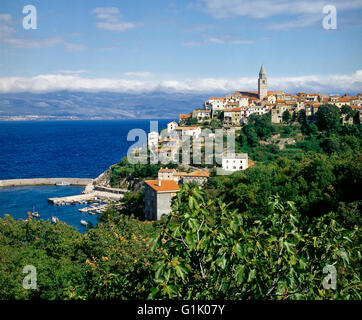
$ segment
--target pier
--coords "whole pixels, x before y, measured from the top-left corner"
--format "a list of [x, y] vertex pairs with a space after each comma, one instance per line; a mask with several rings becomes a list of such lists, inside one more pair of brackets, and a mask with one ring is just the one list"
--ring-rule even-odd
[[29, 179], [18, 179], [0, 180], [0, 187], [24, 186], [49, 185], [56, 185], [61, 183], [65, 183], [69, 185], [76, 186], [85, 186], [91, 183], [92, 183], [93, 179], [83, 178], [33, 178]]
[[70, 196], [55, 198], [49, 198], [48, 201], [49, 202], [56, 205], [73, 204], [84, 202], [95, 202], [99, 201], [108, 202], [112, 202], [119, 201], [123, 195], [123, 194], [114, 193], [108, 192], [97, 191], [93, 191], [93, 192], [86, 193], [78, 195]]

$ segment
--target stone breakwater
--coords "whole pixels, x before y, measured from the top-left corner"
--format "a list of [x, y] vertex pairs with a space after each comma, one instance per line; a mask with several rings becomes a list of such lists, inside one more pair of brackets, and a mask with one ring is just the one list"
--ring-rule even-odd
[[54, 185], [62, 183], [62, 182], [70, 185], [77, 186], [86, 186], [92, 183], [93, 179], [81, 178], [32, 178], [30, 179], [18, 179], [0, 180], [0, 187], [23, 186], [49, 185]]
[[64, 197], [56, 198], [49, 198], [48, 201], [49, 202], [56, 205], [60, 205], [75, 204], [84, 202], [88, 203], [92, 202], [96, 202], [100, 201], [110, 203], [119, 201], [123, 195], [123, 194], [110, 193], [106, 192], [95, 191], [91, 192], [78, 195]]

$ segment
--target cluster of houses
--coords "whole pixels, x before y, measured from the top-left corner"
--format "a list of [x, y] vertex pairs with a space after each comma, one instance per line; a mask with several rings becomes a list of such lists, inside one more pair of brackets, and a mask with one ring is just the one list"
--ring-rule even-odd
[[[179, 172], [175, 169], [168, 169], [167, 167], [159, 169], [157, 179], [153, 180], [145, 180], [144, 208], [145, 218], [147, 220], [159, 220], [161, 219], [171, 212], [171, 201], [180, 189], [180, 184], [192, 183], [202, 186], [207, 183], [210, 173], [205, 170], [197, 170], [190, 172]], [[222, 170], [229, 172], [233, 172], [246, 169], [253, 164], [248, 164], [248, 154], [235, 154], [233, 155], [223, 156], [222, 161]]]
[[[224, 97], [211, 97], [204, 103], [204, 109], [196, 109], [191, 114], [179, 114], [179, 122], [173, 121], [169, 123], [164, 131], [158, 132], [149, 132], [148, 137], [148, 148], [151, 154], [156, 154], [161, 161], [165, 157], [168, 162], [178, 163], [179, 150], [184, 136], [198, 139], [202, 133], [201, 125], [215, 118], [222, 119], [224, 128], [237, 127], [247, 123], [251, 114], [263, 115], [270, 112], [272, 123], [283, 123], [283, 113], [287, 110], [291, 114], [304, 110], [307, 118], [312, 118], [322, 104], [333, 104], [340, 108], [346, 105], [358, 111], [361, 121], [362, 101], [362, 92], [355, 96], [343, 95], [343, 96], [314, 93], [298, 93], [294, 95], [279, 91], [268, 91], [267, 78], [264, 66], [262, 66], [259, 73], [258, 86], [258, 91], [238, 91]], [[180, 184], [189, 183], [195, 183], [201, 186], [207, 182], [210, 174], [205, 170], [197, 170], [190, 173], [178, 172], [174, 169], [163, 168], [159, 170], [157, 180], [145, 180], [145, 194], [144, 199], [146, 220], [158, 220], [171, 212], [171, 200], [180, 189]], [[246, 169], [254, 164], [248, 160], [248, 154], [222, 154], [221, 168], [218, 168], [218, 174], [229, 174], [233, 172]], [[197, 125], [187, 126], [188, 120], [194, 119]], [[343, 118], [344, 122], [353, 123], [353, 119]]]
[[[283, 113], [288, 110], [291, 114], [299, 112], [301, 110], [305, 110], [307, 118], [312, 118], [322, 104], [333, 104], [340, 108], [344, 105], [346, 105], [359, 112], [360, 119], [362, 112], [362, 92], [355, 96], [345, 95], [341, 96], [337, 95], [330, 96], [326, 94], [314, 93], [306, 93], [300, 92], [294, 95], [281, 91], [268, 91], [267, 76], [264, 66], [262, 66], [259, 73], [258, 86], [258, 91], [236, 91], [232, 94], [221, 97], [210, 97], [204, 104], [204, 109], [195, 109], [192, 113], [187, 115], [183, 114], [179, 115], [179, 121], [182, 122], [189, 118], [197, 119], [199, 123], [216, 118], [222, 117], [224, 127], [237, 127], [247, 123], [251, 114], [263, 115], [270, 112], [272, 123], [281, 123], [283, 120]], [[346, 122], [353, 123], [353, 119], [342, 119]]]

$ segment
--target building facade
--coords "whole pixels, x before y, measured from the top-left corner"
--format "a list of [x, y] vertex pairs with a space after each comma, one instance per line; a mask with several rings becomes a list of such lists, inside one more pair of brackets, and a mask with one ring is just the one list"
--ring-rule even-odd
[[246, 154], [233, 154], [231, 155], [223, 155], [222, 158], [222, 169], [226, 171], [232, 172], [236, 171], [245, 170], [248, 168], [248, 155]]
[[145, 207], [144, 211], [146, 220], [159, 220], [163, 218], [171, 212], [171, 200], [176, 194], [180, 189], [180, 188], [176, 182], [172, 180], [145, 180], [145, 188], [144, 201]]

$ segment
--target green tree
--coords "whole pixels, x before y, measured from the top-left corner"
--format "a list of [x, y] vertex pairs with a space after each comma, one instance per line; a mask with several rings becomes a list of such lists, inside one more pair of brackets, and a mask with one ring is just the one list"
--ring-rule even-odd
[[305, 127], [307, 125], [307, 121], [306, 112], [304, 109], [302, 109], [297, 113], [297, 117], [296, 117], [298, 122], [299, 122], [302, 127]]
[[346, 116], [346, 120], [350, 120], [348, 119], [353, 118], [354, 114], [353, 110], [350, 106], [346, 105], [343, 105], [341, 108], [341, 113]]
[[288, 123], [289, 123], [291, 119], [291, 115], [289, 111], [290, 110], [285, 110], [282, 115], [282, 121], [287, 124]]
[[324, 130], [328, 132], [336, 131], [340, 128], [341, 120], [341, 115], [340, 111], [337, 106], [329, 104], [325, 105], [323, 105], [318, 108], [318, 112], [316, 113], [317, 121], [317, 126], [318, 126], [320, 130]]

